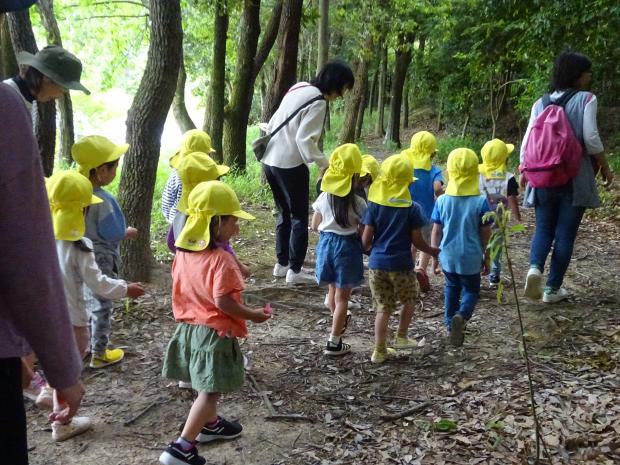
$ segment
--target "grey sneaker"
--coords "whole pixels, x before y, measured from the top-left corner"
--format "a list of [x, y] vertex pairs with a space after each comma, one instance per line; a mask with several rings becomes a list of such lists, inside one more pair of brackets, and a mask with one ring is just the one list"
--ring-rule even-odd
[[524, 296], [530, 299], [535, 300], [539, 300], [542, 296], [542, 289], [541, 285], [542, 281], [542, 274], [540, 270], [535, 267], [531, 267], [528, 272], [526, 279], [525, 287], [524, 292]]
[[316, 278], [312, 275], [302, 270], [297, 273], [290, 269], [286, 272], [286, 284], [317, 284]]
[[273, 272], [273, 276], [279, 278], [285, 277], [286, 276], [289, 269], [289, 268], [290, 267], [281, 265], [277, 262], [274, 266]]
[[556, 303], [565, 300], [569, 297], [569, 292], [565, 288], [561, 288], [557, 289], [551, 287], [547, 287], [544, 291], [542, 299], [544, 303]]

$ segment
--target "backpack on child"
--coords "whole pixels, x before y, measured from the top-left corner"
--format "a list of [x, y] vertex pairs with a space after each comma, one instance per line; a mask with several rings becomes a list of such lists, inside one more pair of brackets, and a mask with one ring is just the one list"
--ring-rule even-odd
[[558, 187], [566, 184], [577, 175], [580, 167], [583, 149], [582, 145], [575, 135], [565, 110], [565, 106], [578, 91], [571, 90], [566, 92], [556, 101], [552, 102], [548, 93], [542, 97], [543, 110], [536, 118], [531, 128], [525, 148], [521, 170], [529, 184], [536, 188], [545, 188]]

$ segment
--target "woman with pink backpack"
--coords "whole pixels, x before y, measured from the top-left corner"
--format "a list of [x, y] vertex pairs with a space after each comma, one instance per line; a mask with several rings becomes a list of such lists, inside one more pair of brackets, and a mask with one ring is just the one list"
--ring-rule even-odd
[[[592, 79], [591, 62], [588, 57], [578, 53], [566, 52], [559, 55], [554, 64], [551, 82], [552, 92], [537, 100], [532, 107], [529, 123], [521, 147], [521, 171], [527, 183], [524, 205], [535, 208], [536, 225], [530, 252], [530, 265], [525, 284], [525, 296], [534, 300], [542, 299], [546, 303], [560, 302], [568, 297], [568, 291], [562, 287], [564, 276], [570, 262], [578, 229], [586, 208], [597, 208], [600, 204], [595, 178], [599, 170], [607, 186], [613, 181], [613, 174], [607, 161], [597, 127], [597, 97], [587, 90]], [[553, 249], [546, 287], [542, 288], [542, 275], [545, 263], [553, 245]]]

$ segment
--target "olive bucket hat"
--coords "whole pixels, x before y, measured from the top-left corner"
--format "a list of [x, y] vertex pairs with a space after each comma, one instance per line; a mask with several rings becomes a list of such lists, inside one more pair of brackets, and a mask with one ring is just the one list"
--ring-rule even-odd
[[80, 81], [82, 70], [82, 63], [77, 57], [58, 45], [48, 45], [34, 55], [23, 50], [17, 54], [17, 60], [19, 65], [27, 65], [33, 67], [57, 84], [66, 89], [79, 90], [90, 95], [90, 91], [83, 86]]

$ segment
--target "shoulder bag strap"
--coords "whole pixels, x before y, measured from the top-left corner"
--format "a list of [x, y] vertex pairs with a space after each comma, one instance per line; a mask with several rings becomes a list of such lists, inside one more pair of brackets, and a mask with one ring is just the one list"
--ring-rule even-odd
[[324, 100], [324, 95], [318, 95], [303, 104], [295, 110], [292, 114], [287, 117], [285, 121], [278, 126], [275, 130], [270, 133], [271, 138], [284, 127], [303, 109], [313, 103], [320, 100]]

